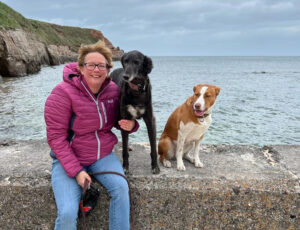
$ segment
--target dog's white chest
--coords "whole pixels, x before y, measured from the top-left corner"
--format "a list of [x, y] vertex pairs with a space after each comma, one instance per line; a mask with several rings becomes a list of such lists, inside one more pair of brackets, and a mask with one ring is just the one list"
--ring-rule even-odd
[[146, 108], [137, 106], [135, 107], [131, 105], [128, 105], [127, 108], [128, 112], [131, 114], [134, 119], [141, 117], [145, 112], [145, 109]]
[[191, 142], [199, 140], [209, 127], [211, 123], [211, 121], [210, 117], [205, 118], [200, 124], [196, 124], [193, 122], [189, 122], [186, 124], [185, 124], [182, 122], [180, 122], [179, 134], [183, 137], [185, 138], [185, 142]]

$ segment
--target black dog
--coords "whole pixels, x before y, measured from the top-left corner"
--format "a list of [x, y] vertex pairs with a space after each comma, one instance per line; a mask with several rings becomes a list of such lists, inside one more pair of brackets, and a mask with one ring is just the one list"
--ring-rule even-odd
[[[120, 100], [119, 119], [126, 119], [131, 120], [143, 118], [144, 121], [147, 127], [151, 150], [151, 159], [152, 173], [157, 175], [160, 171], [157, 162], [156, 137], [156, 129], [155, 118], [153, 112], [150, 79], [149, 81], [148, 75], [151, 71], [153, 67], [152, 60], [138, 51], [131, 51], [123, 55], [121, 59], [121, 63], [123, 67], [115, 70], [109, 75], [115, 83], [119, 86], [120, 92]], [[127, 174], [129, 171], [129, 164], [128, 160], [129, 156], [128, 151], [128, 138], [129, 134], [127, 131], [121, 130], [122, 137], [123, 157], [123, 168]]]

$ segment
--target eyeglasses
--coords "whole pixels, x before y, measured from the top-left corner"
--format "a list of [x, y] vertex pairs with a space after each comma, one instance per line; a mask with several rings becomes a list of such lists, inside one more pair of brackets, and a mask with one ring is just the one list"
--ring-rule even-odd
[[93, 71], [96, 67], [100, 70], [104, 70], [109, 66], [106, 64], [102, 64], [104, 63], [99, 64], [89, 63], [84, 63], [84, 64], [88, 70]]

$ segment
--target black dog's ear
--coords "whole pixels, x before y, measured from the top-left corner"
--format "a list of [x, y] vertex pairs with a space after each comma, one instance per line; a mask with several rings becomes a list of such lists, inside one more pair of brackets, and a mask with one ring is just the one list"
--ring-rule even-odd
[[143, 67], [144, 74], [145, 76], [147, 75], [152, 71], [153, 65], [151, 58], [147, 57], [149, 56], [144, 56]]
[[121, 58], [121, 62], [123, 69], [124, 67], [124, 60], [127, 53], [124, 53]]

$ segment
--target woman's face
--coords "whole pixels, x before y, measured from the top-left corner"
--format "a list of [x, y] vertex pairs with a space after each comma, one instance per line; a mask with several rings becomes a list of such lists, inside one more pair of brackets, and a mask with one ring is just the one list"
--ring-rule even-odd
[[80, 67], [81, 74], [83, 75], [89, 87], [92, 91], [94, 93], [98, 93], [100, 88], [101, 88], [102, 84], [105, 80], [108, 74], [109, 70], [108, 68], [107, 70], [107, 62], [104, 56], [101, 54], [97, 52], [94, 52], [90, 53], [85, 56], [84, 65], [83, 67]]

